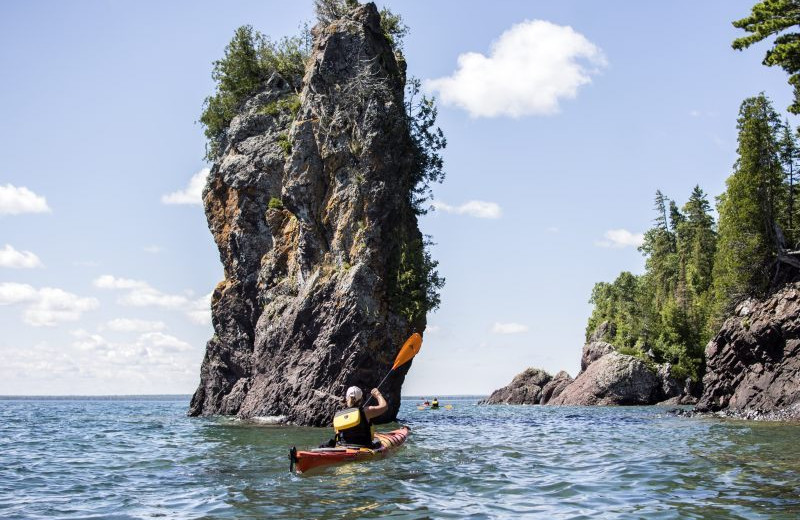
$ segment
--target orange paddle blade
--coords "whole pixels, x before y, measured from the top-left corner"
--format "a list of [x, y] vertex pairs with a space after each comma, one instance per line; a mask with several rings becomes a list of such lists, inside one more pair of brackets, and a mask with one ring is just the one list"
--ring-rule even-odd
[[422, 338], [419, 333], [414, 333], [409, 337], [400, 350], [393, 365], [392, 370], [393, 370], [406, 363], [412, 359], [420, 350], [422, 343]]

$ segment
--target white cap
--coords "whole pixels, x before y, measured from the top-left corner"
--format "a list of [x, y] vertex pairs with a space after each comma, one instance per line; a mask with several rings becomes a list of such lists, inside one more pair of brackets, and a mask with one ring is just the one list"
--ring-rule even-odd
[[362, 390], [356, 386], [352, 386], [347, 389], [346, 396], [348, 399], [352, 398], [356, 401], [360, 401], [363, 396]]

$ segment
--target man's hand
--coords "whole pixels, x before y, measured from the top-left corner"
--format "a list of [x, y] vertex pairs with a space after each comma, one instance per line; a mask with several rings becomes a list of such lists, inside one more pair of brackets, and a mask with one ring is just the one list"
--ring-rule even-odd
[[373, 388], [371, 391], [371, 395], [377, 399], [377, 398], [381, 396], [381, 395], [378, 389], [377, 388]]

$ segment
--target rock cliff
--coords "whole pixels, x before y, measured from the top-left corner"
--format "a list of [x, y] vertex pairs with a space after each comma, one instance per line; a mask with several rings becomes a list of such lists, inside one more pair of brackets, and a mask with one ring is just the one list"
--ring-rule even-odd
[[[398, 348], [412, 332], [425, 330], [425, 312], [419, 312], [419, 283], [414, 284], [413, 269], [424, 262], [424, 250], [413, 201], [415, 154], [404, 103], [405, 63], [381, 30], [379, 14], [373, 3], [354, 8], [345, 17], [313, 28], [313, 46], [299, 92], [275, 73], [258, 93], [244, 103], [228, 129], [203, 194], [206, 216], [224, 268], [224, 277], [212, 294], [212, 314], [215, 333], [208, 343], [201, 369], [201, 382], [190, 403], [190, 415], [282, 416], [289, 422], [306, 425], [327, 425], [347, 386], [374, 387], [391, 366]], [[394, 420], [400, 403], [400, 389], [410, 364], [399, 369], [382, 387], [390, 408], [382, 420]]]
[[701, 412], [720, 412], [747, 418], [782, 419], [800, 420], [800, 283], [791, 283], [764, 301], [749, 300], [737, 305], [734, 316], [726, 320], [722, 328], [706, 347], [707, 370], [703, 380], [703, 393], [696, 409]]

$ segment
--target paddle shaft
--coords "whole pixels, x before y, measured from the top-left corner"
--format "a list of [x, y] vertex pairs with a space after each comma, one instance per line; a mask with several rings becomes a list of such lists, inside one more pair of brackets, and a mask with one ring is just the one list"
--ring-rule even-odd
[[[394, 370], [395, 369], [391, 369], [386, 375], [381, 382], [377, 385], [376, 389], [379, 389], [380, 387]], [[366, 407], [367, 405], [371, 400], [373, 396], [374, 395], [370, 394], [369, 398], [366, 400], [363, 406]]]

